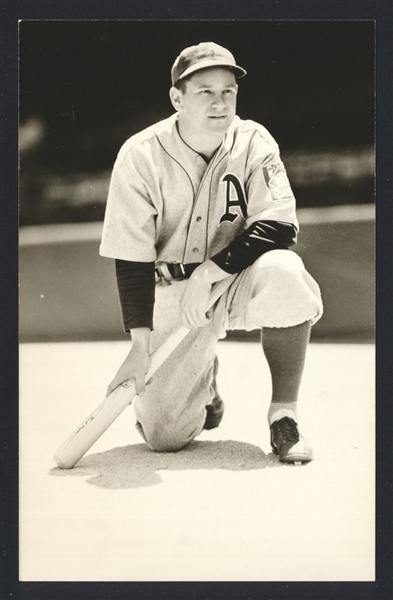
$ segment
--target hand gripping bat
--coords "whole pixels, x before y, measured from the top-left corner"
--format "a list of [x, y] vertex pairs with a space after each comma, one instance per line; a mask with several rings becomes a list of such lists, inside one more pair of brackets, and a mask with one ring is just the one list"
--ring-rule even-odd
[[[133, 400], [136, 395], [135, 383], [131, 380], [127, 380], [114, 389], [104, 400], [80, 425], [55, 452], [54, 459], [57, 466], [63, 469], [71, 469], [83, 456]], [[166, 341], [151, 354], [151, 366], [146, 375], [146, 384], [162, 364], [185, 337], [190, 330], [184, 326], [180, 326], [168, 337]], [[226, 278], [215, 285], [209, 303], [210, 309], [234, 280], [235, 275]]]

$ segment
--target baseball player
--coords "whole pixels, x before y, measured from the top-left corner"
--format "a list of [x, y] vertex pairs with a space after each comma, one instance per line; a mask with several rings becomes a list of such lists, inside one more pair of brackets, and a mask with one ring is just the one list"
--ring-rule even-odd
[[[131, 349], [108, 389], [108, 393], [127, 379], [134, 379], [138, 395], [134, 404], [138, 430], [151, 449], [157, 451], [177, 451], [205, 430], [218, 427], [225, 409], [216, 384], [218, 363], [215, 351], [217, 342], [231, 329], [261, 330], [262, 346], [271, 373], [272, 395], [268, 415], [273, 452], [284, 462], [301, 463], [313, 460], [312, 449], [299, 431], [296, 406], [311, 326], [322, 316], [322, 304], [318, 285], [306, 270], [300, 258], [288, 248], [295, 244], [298, 230], [294, 198], [276, 141], [262, 125], [236, 116], [237, 81], [247, 74], [228, 50], [212, 42], [204, 42], [182, 51], [172, 66], [170, 98], [176, 113], [129, 138], [120, 150], [112, 174], [99, 254], [115, 259], [117, 281], [125, 331], [131, 334]], [[145, 387], [145, 377], [150, 365], [150, 354], [180, 323], [189, 328], [190, 332], [157, 372], [151, 383]], [[207, 311], [212, 287], [231, 274], [236, 277], [212, 310]], [[240, 398], [247, 419], [247, 400]]]

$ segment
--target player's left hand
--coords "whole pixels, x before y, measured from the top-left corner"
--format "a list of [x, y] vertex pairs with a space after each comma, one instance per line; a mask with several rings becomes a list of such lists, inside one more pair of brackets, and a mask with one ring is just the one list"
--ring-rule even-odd
[[181, 318], [183, 325], [190, 329], [201, 327], [207, 324], [211, 321], [213, 312], [208, 313], [212, 284], [202, 277], [199, 276], [196, 270], [188, 281], [181, 298], [180, 302]]

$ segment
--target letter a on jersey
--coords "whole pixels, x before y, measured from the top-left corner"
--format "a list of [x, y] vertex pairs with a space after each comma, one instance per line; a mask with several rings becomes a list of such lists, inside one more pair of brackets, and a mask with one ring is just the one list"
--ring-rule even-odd
[[[231, 212], [231, 207], [239, 207], [241, 210], [244, 217], [246, 219], [247, 211], [247, 201], [240, 182], [238, 178], [234, 175], [229, 173], [223, 177], [222, 182], [226, 182], [226, 210], [220, 219], [219, 224], [228, 221], [232, 223], [238, 218], [239, 214], [236, 212]], [[231, 195], [232, 187], [236, 193], [236, 197], [234, 199]]]

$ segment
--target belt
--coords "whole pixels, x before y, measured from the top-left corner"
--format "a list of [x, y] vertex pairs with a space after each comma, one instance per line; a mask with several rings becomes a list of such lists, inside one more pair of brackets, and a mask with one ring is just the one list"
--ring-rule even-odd
[[179, 280], [188, 279], [194, 271], [201, 263], [190, 263], [186, 264], [178, 263], [163, 263], [155, 268], [156, 276], [158, 277], [162, 277], [166, 280]]

